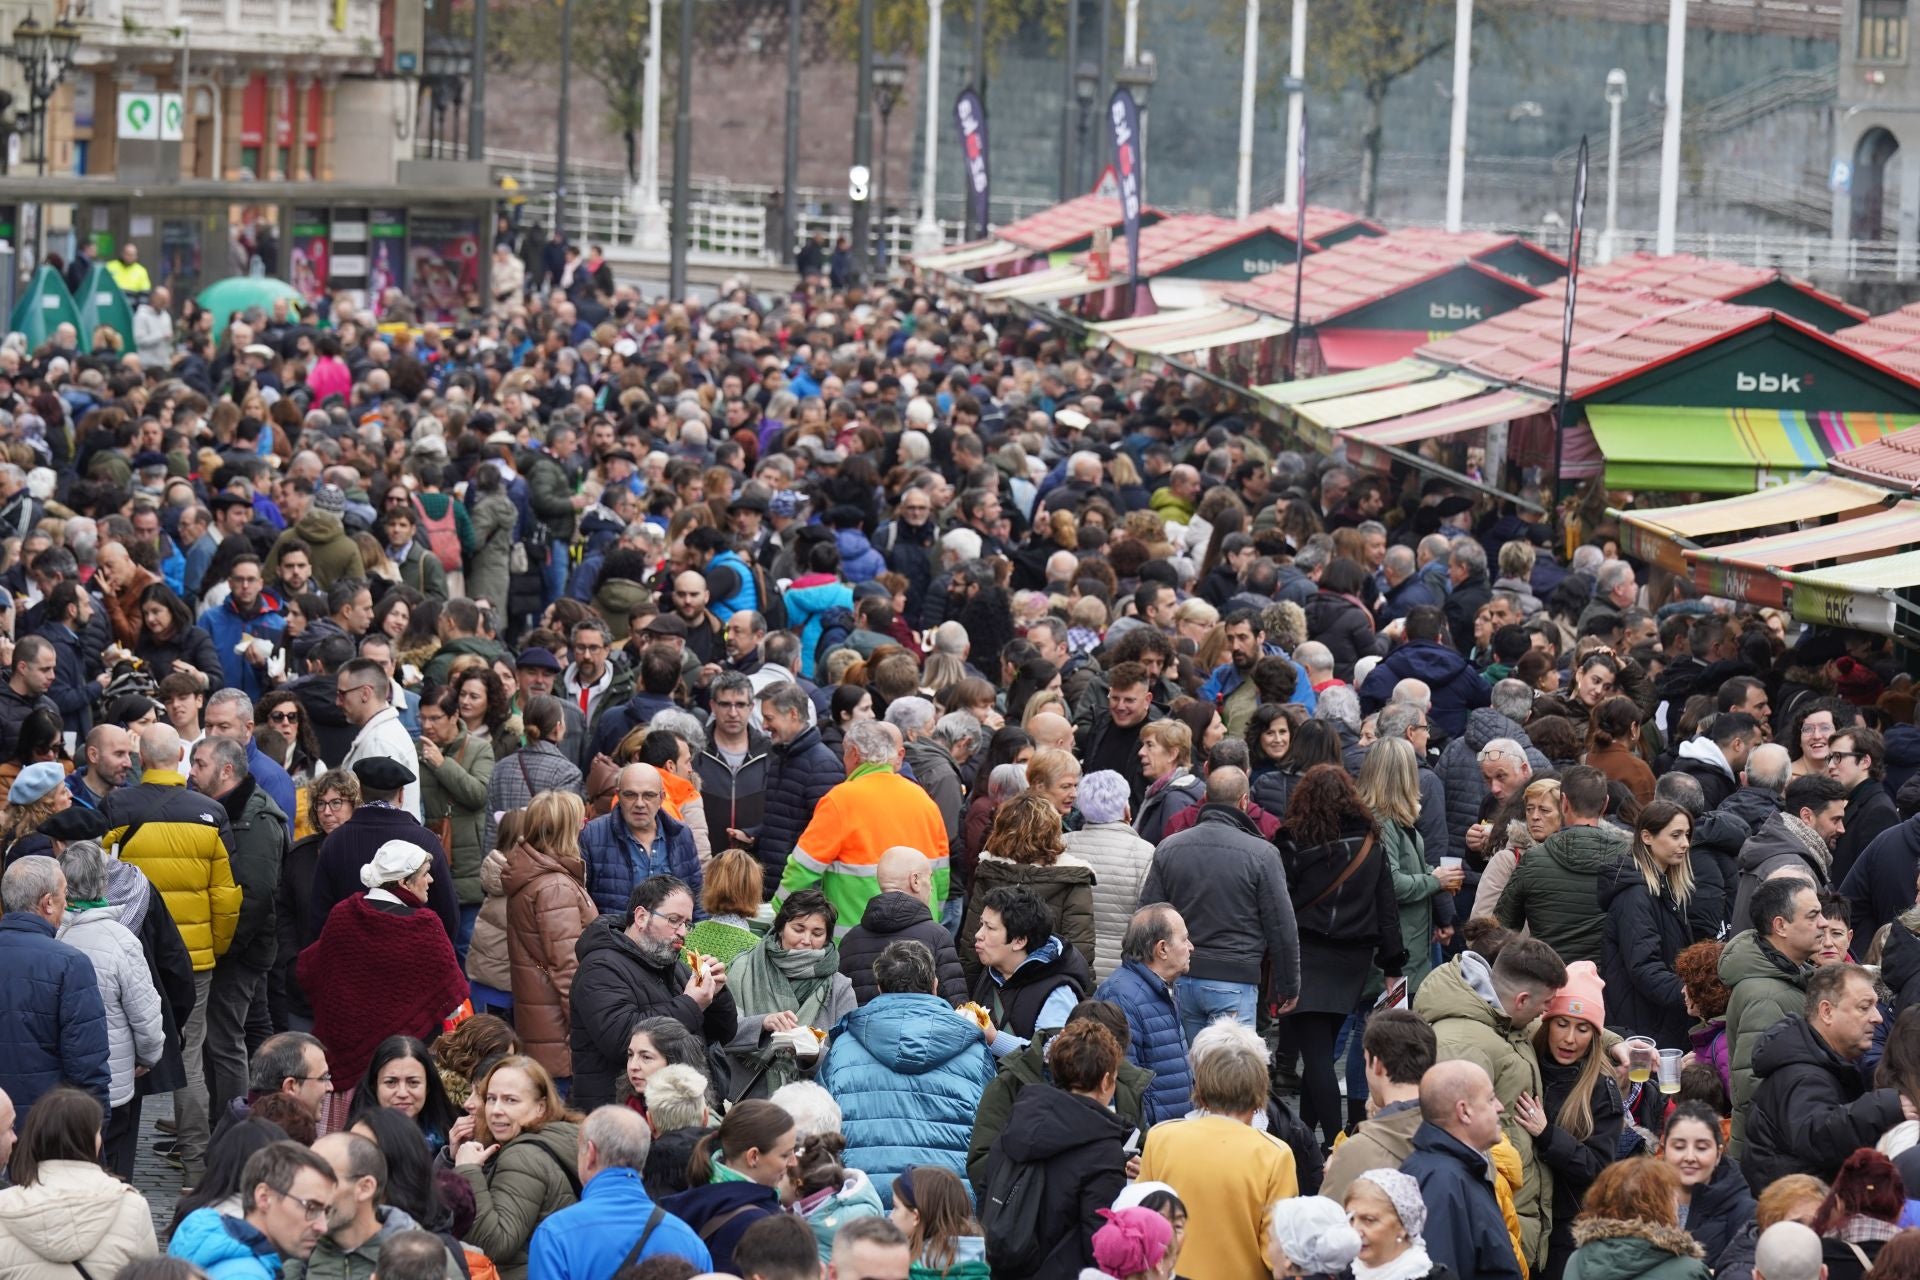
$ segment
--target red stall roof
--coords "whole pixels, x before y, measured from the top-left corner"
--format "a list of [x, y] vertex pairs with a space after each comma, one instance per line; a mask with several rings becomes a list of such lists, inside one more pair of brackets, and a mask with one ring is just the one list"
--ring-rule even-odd
[[[1920, 426], [1889, 434], [1877, 441], [1835, 454], [1828, 463], [1832, 470], [1907, 492], [1920, 492]], [[1896, 368], [1900, 366], [1880, 353], [1871, 353]]]
[[[993, 231], [996, 238], [1042, 253], [1071, 246], [1087, 238], [1103, 227], [1118, 231], [1124, 220], [1118, 198], [1097, 194], [1088, 194], [1067, 201]], [[1143, 215], [1163, 216], [1161, 211], [1149, 205], [1142, 208]]]
[[[1832, 294], [1774, 268], [1754, 266], [1685, 254], [1660, 255], [1642, 252], [1619, 258], [1608, 264], [1582, 268], [1580, 286], [1603, 285], [1640, 289], [1680, 298], [1730, 300], [1770, 284], [1782, 284], [1842, 312], [1865, 318], [1865, 312]], [[1546, 291], [1558, 295], [1559, 289], [1551, 288]]]
[[1476, 259], [1516, 245], [1521, 245], [1565, 267], [1564, 257], [1520, 236], [1497, 232], [1467, 231], [1451, 232], [1435, 227], [1407, 227], [1392, 231], [1387, 238], [1396, 244], [1421, 248], [1433, 252]]
[[[1171, 216], [1141, 230], [1139, 272], [1142, 280], [1176, 272], [1179, 267], [1230, 245], [1263, 233], [1267, 229], [1252, 218], [1244, 222], [1208, 214], [1184, 214]], [[1109, 261], [1124, 271], [1125, 241], [1116, 236], [1116, 242], [1109, 254]], [[1093, 254], [1089, 252], [1080, 259], [1082, 265], [1091, 264]]]
[[[1379, 301], [1462, 265], [1462, 257], [1397, 243], [1397, 236], [1354, 239], [1303, 260], [1300, 313], [1303, 325], [1320, 326], [1362, 306]], [[1292, 319], [1297, 267], [1290, 265], [1227, 290], [1224, 300], [1279, 317]], [[1468, 259], [1465, 266], [1522, 289], [1538, 293], [1526, 284]]]
[[1874, 317], [1859, 325], [1839, 330], [1834, 336], [1843, 344], [1868, 355], [1906, 374], [1920, 376], [1920, 302], [1887, 314]]

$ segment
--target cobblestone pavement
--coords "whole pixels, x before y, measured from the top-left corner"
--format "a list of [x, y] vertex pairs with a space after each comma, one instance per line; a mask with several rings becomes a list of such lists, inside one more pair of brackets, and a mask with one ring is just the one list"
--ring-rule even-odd
[[154, 1127], [156, 1120], [172, 1115], [172, 1096], [167, 1094], [148, 1097], [144, 1103], [133, 1182], [146, 1198], [152, 1213], [156, 1232], [164, 1241], [164, 1233], [172, 1221], [175, 1203], [181, 1191], [181, 1171], [154, 1153], [153, 1144], [163, 1136]]

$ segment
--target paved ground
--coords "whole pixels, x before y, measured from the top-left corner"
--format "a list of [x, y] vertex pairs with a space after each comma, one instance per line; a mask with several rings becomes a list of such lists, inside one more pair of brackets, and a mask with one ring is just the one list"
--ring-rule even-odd
[[157, 1233], [164, 1239], [164, 1233], [172, 1221], [175, 1202], [181, 1190], [181, 1170], [154, 1154], [153, 1143], [162, 1136], [154, 1127], [154, 1121], [172, 1115], [171, 1094], [147, 1098], [143, 1106], [139, 1146], [132, 1182], [147, 1198]]

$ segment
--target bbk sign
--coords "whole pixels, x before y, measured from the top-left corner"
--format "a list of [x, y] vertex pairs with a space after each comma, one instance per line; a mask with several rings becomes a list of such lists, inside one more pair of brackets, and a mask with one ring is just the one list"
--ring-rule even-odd
[[1813, 380], [1811, 375], [1767, 372], [1757, 373], [1735, 372], [1735, 391], [1741, 393], [1782, 394], [1803, 394], [1803, 384], [1810, 385]]
[[1456, 323], [1480, 321], [1485, 318], [1480, 304], [1466, 304], [1433, 302], [1428, 304], [1428, 315], [1430, 320]]

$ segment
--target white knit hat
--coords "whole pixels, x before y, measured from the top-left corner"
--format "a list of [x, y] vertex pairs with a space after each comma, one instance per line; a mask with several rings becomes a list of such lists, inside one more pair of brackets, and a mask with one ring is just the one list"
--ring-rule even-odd
[[391, 840], [380, 846], [376, 851], [372, 860], [360, 869], [360, 881], [368, 889], [408, 879], [431, 861], [431, 854], [419, 845], [406, 840]]

